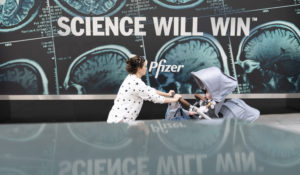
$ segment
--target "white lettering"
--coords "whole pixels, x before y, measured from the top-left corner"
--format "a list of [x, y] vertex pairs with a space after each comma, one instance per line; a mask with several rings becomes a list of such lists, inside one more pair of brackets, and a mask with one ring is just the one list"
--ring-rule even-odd
[[251, 166], [253, 172], [257, 171], [256, 170], [256, 166], [254, 153], [252, 152], [249, 153], [248, 158], [247, 160], [247, 156], [246, 153], [243, 152], [241, 156], [242, 160], [243, 168], [245, 172], [248, 172]]
[[62, 161], [59, 165], [60, 168], [59, 175], [63, 175], [68, 174], [71, 170], [71, 163], [67, 161]]
[[80, 24], [84, 24], [84, 20], [80, 17], [74, 17], [73, 20], [72, 20], [70, 25], [72, 33], [76, 36], [80, 36], [84, 34], [84, 29], [79, 29], [79, 31], [77, 31], [77, 23]]
[[193, 159], [195, 159], [195, 155], [184, 155], [184, 160], [185, 174], [190, 174], [190, 161]]
[[115, 174], [119, 175], [123, 174], [121, 172], [121, 159], [119, 159], [119, 158], [115, 160], [113, 164], [111, 159], [109, 159], [107, 164], [108, 168], [107, 167], [108, 171], [108, 175], [115, 175]]
[[60, 17], [58, 20], [58, 26], [66, 31], [59, 30], [58, 33], [58, 34], [62, 36], [66, 36], [70, 34], [71, 31], [69, 26], [63, 22], [67, 22], [65, 23], [69, 22], [69, 19], [66, 17]]
[[134, 21], [135, 27], [134, 26], [135, 32], [134, 31], [136, 37], [137, 36], [146, 36], [146, 32], [144, 31], [142, 31], [140, 30], [144, 28], [144, 24], [140, 24], [141, 21], [146, 21], [146, 17], [137, 17], [133, 19], [135, 20]]
[[[82, 160], [76, 160], [73, 164], [72, 171], [72, 175], [85, 175], [84, 171], [83, 173], [83, 168], [85, 168], [85, 166], [86, 166], [84, 161]], [[79, 173], [80, 172], [82, 173]]]
[[110, 32], [111, 30], [114, 36], [118, 36], [119, 34], [118, 18], [119, 17], [114, 17], [114, 24], [109, 17], [105, 17], [106, 24], [105, 27], [105, 32], [107, 36], [110, 36]]
[[149, 72], [152, 72], [153, 69], [156, 69], [155, 78], [158, 78], [159, 73], [162, 72], [179, 72], [182, 67], [183, 69], [184, 65], [164, 65], [167, 61], [165, 59], [161, 59], [158, 63], [156, 62], [151, 62], [149, 68]]
[[170, 17], [167, 23], [166, 17], [161, 17], [159, 22], [157, 17], [153, 17], [153, 22], [155, 30], [157, 36], [161, 36], [162, 30], [163, 30], [165, 36], [169, 36], [172, 24], [173, 18], [174, 17]]
[[221, 154], [217, 154], [216, 171], [218, 173], [238, 172], [249, 172], [251, 167], [252, 172], [256, 172], [256, 166], [254, 154], [253, 152], [249, 153], [249, 155], [243, 152], [242, 153], [236, 152], [232, 156], [230, 153], [226, 153], [225, 155], [225, 159], [224, 156]]
[[66, 36], [72, 34], [76, 36], [81, 36], [84, 34], [87, 36], [110, 36], [111, 34], [115, 36], [119, 36], [120, 34], [124, 36], [129, 36], [133, 34], [137, 36], [145, 36], [146, 32], [142, 30], [144, 28], [144, 24], [142, 22], [146, 21], [146, 17], [134, 17], [134, 21], [132, 17], [123, 17], [119, 19], [118, 17], [114, 17], [113, 20], [109, 17], [84, 17], [86, 18], [78, 17], [74, 17], [70, 20], [69, 18], [65, 17], [60, 17], [58, 20], [58, 25], [60, 28], [57, 33], [62, 36]]
[[195, 36], [203, 36], [203, 32], [198, 32], [198, 18], [197, 17], [193, 17], [192, 35]]
[[145, 157], [140, 157], [138, 158], [137, 171], [137, 175], [149, 175], [149, 172], [147, 172], [148, 167], [147, 166], [148, 162], [149, 164], [149, 158]]
[[202, 174], [203, 172], [203, 167], [202, 169], [203, 165], [202, 160], [208, 157], [206, 156], [208, 155], [197, 155], [196, 158], [196, 162], [197, 172], [198, 174]]
[[99, 29], [102, 29], [102, 24], [101, 24], [98, 22], [104, 21], [104, 17], [94, 17], [93, 20], [93, 35], [96, 36], [104, 36], [104, 31], [99, 31]]
[[181, 17], [181, 23], [180, 21], [181, 25], [181, 36], [191, 36], [192, 35], [191, 32], [186, 32], [186, 18], [185, 17]]
[[217, 173], [224, 172], [226, 173], [230, 171], [235, 172], [235, 168], [233, 162], [233, 161], [230, 154], [228, 153], [225, 154], [225, 160], [222, 154], [219, 154], [217, 155], [216, 170]]
[[250, 32], [250, 18], [246, 18], [246, 24], [244, 23], [243, 19], [239, 17], [237, 23], [237, 36], [240, 36], [241, 34], [241, 30], [243, 30], [245, 36], [248, 36]]
[[125, 36], [129, 36], [133, 33], [133, 29], [131, 28], [128, 29], [128, 31], [126, 31], [126, 23], [131, 24], [133, 24], [133, 20], [129, 17], [123, 17], [120, 21], [120, 30], [121, 34]]
[[215, 18], [216, 17], [212, 17], [210, 18], [211, 22], [212, 30], [214, 36], [217, 36], [219, 32], [220, 29], [221, 31], [221, 36], [225, 36], [227, 31], [230, 20], [230, 18], [226, 18], [226, 21], [224, 25], [224, 19], [223, 17], [219, 17], [216, 25]]
[[172, 174], [177, 174], [175, 164], [173, 158], [170, 156], [167, 157], [167, 161], [163, 156], [160, 156], [158, 160], [157, 169], [157, 173], [155, 174], [159, 175]]

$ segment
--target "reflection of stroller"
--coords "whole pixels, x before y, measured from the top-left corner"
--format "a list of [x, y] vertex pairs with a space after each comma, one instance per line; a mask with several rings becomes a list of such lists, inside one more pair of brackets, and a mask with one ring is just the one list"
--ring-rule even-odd
[[215, 67], [210, 67], [196, 72], [192, 72], [192, 76], [200, 88], [201, 89], [210, 93], [212, 100], [209, 100], [199, 95], [195, 95], [196, 99], [196, 102], [193, 106], [181, 98], [180, 103], [188, 107], [190, 111], [196, 112], [196, 115], [190, 116], [188, 111], [183, 109], [179, 103], [175, 103], [169, 104], [166, 115], [166, 120], [181, 120], [196, 119], [229, 118], [236, 118], [250, 121], [254, 121], [259, 117], [260, 113], [258, 110], [251, 107], [246, 104], [243, 100], [239, 99], [233, 99], [225, 100], [226, 96], [230, 94], [237, 86], [237, 82], [234, 78], [227, 75], [223, 74], [219, 68]]

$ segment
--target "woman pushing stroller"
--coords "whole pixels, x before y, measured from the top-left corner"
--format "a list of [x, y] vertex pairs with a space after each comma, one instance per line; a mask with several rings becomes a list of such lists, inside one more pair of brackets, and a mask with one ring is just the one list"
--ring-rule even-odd
[[151, 101], [155, 103], [170, 103], [177, 102], [181, 97], [181, 95], [175, 94], [174, 97], [170, 97], [175, 93], [172, 89], [167, 93], [162, 92], [151, 87], [146, 85], [141, 79], [146, 73], [147, 67], [147, 61], [144, 57], [140, 56], [133, 56], [126, 61], [126, 69], [128, 73], [127, 77], [125, 79], [121, 85], [118, 92], [116, 99], [114, 100], [114, 104], [108, 116], [107, 122], [109, 123], [128, 122], [136, 120], [140, 112], [144, 100]]

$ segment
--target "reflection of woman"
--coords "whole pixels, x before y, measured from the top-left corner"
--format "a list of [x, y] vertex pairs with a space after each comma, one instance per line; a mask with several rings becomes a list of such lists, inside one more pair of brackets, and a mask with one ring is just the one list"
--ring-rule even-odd
[[147, 61], [143, 57], [139, 56], [135, 56], [130, 58], [126, 61], [127, 65], [126, 64], [126, 69], [129, 74], [128, 75], [123, 82], [118, 92], [116, 99], [114, 100], [114, 104], [109, 114], [107, 121], [108, 123], [127, 122], [133, 121], [137, 118], [142, 106], [144, 100], [151, 101], [155, 103], [170, 103], [178, 101], [181, 96], [177, 94], [172, 98], [166, 98], [171, 96], [174, 91], [170, 91], [169, 93], [165, 93], [154, 89], [144, 83], [140, 78], [146, 74], [147, 66]]

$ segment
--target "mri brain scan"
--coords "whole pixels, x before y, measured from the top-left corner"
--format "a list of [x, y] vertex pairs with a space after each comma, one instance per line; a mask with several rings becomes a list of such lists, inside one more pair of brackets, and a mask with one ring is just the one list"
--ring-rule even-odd
[[[167, 134], [161, 133], [158, 134], [160, 141], [169, 149], [179, 153], [193, 153], [197, 152], [203, 154], [211, 155], [217, 152], [222, 148], [226, 141], [229, 135], [230, 128], [230, 124], [229, 120], [223, 122], [220, 120], [218, 121], [213, 121], [216, 123], [209, 123], [203, 124], [195, 122], [188, 123], [188, 127], [184, 128], [184, 132], [180, 129], [173, 128], [169, 129]], [[163, 121], [161, 125], [165, 124]], [[159, 122], [161, 121], [156, 121]]]
[[300, 162], [300, 139], [299, 135], [291, 133], [286, 131], [271, 129], [262, 125], [245, 125], [240, 127], [240, 129], [245, 147], [250, 151], [256, 151], [255, 157], [269, 164], [282, 167], [286, 167], [295, 165]]
[[166, 91], [173, 89], [177, 92], [183, 94], [187, 94], [196, 93], [200, 92], [200, 88], [195, 83], [191, 76], [191, 72], [197, 71], [206, 68], [213, 66], [219, 67], [225, 74], [229, 74], [229, 71], [227, 63], [227, 57], [223, 49], [220, 44], [213, 36], [204, 33], [204, 36], [198, 37], [178, 37], [166, 43], [158, 52], [155, 59], [156, 62], [160, 62], [160, 60], [165, 59], [167, 65], [185, 65], [179, 72], [159, 72], [158, 77], [154, 79], [157, 70], [152, 70], [150, 76], [154, 86], [161, 90]]
[[300, 84], [300, 33], [299, 29], [290, 23], [282, 21], [275, 21], [261, 25], [255, 28], [251, 31], [250, 35], [243, 39], [240, 45], [236, 63], [239, 84], [244, 84], [245, 89], [243, 89], [244, 93], [251, 92], [257, 93], [258, 92], [266, 93], [279, 92], [299, 92]]
[[166, 8], [175, 9], [181, 9], [192, 8], [197, 6], [203, 2], [205, 0], [154, 0], [152, 1], [159, 5]]
[[80, 142], [93, 147], [95, 148], [111, 150], [112, 149], [120, 149], [127, 146], [128, 145], [132, 142], [132, 138], [128, 137], [127, 132], [128, 126], [124, 124], [125, 125], [110, 125], [98, 123], [83, 123], [79, 124], [68, 124], [67, 126], [71, 134], [74, 138]]
[[36, 16], [37, 15], [40, 8], [41, 4], [42, 1], [38, 0], [0, 0], [0, 32], [7, 32], [14, 31], [20, 29], [32, 21]]
[[68, 13], [74, 16], [110, 16], [114, 14], [120, 10], [124, 5], [126, 2], [126, 0], [55, 0], [56, 3]]
[[39, 94], [44, 94], [44, 95], [48, 94], [48, 81], [45, 74], [43, 70], [38, 63], [28, 59], [20, 59], [16, 60], [12, 60], [0, 65], [0, 92], [3, 94]]
[[64, 82], [64, 88], [66, 91], [66, 93], [89, 94], [106, 93], [117, 93], [119, 87], [127, 74], [125, 67], [126, 67], [126, 60], [131, 54], [127, 49], [121, 46], [117, 45], [108, 45], [104, 46], [101, 46], [86, 52], [81, 55], [74, 60], [70, 66], [67, 73], [66, 78]]

